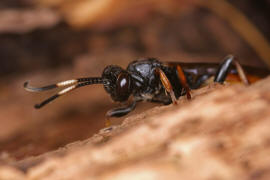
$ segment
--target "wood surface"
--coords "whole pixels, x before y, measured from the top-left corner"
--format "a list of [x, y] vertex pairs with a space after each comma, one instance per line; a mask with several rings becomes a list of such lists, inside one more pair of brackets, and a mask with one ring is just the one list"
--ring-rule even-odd
[[185, 97], [179, 99], [178, 105], [159, 106], [146, 111], [126, 118], [121, 125], [116, 125], [109, 129], [103, 129], [92, 137], [83, 141], [77, 141], [57, 150], [34, 157], [29, 157], [22, 160], [5, 163], [0, 167], [0, 179], [20, 179], [24, 180], [45, 179], [168, 179], [270, 179], [270, 130], [270, 78], [266, 78], [248, 87], [240, 85], [225, 85], [213, 84], [192, 92], [192, 101], [187, 101]]

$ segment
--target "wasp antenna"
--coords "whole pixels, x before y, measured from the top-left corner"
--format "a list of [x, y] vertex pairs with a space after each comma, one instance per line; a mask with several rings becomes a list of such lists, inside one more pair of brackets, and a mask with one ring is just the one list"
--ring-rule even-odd
[[89, 77], [85, 78], [79, 78], [76, 80], [80, 83], [81, 82], [87, 82], [87, 85], [94, 84], [103, 84], [105, 80], [103, 78], [99, 77]]
[[37, 104], [34, 106], [36, 109], [40, 109], [40, 108], [54, 100], [59, 97], [67, 93], [80, 87], [81, 87], [94, 84], [104, 84], [104, 82], [106, 81], [101, 78], [93, 78], [89, 79], [90, 81], [83, 82], [75, 85], [73, 85], [64, 89], [60, 91], [56, 94], [50, 97], [39, 104]]
[[75, 84], [79, 81], [76, 79], [71, 79], [73, 80], [68, 80], [56, 83], [57, 84], [53, 84], [42, 87], [32, 87], [28, 85], [29, 83], [30, 82], [26, 82], [24, 83], [24, 87], [27, 91], [34, 92], [39, 92], [48, 90], [56, 88], [70, 85]]
[[40, 109], [40, 108], [54, 100], [59, 97], [79, 87], [82, 87], [78, 85], [80, 84], [77, 85], [74, 85], [66, 88], [62, 90], [56, 94], [50, 97], [39, 104], [37, 104], [34, 106], [36, 109]]
[[103, 78], [99, 77], [85, 77], [87, 78], [82, 78], [67, 80], [59, 82], [55, 84], [48, 85], [43, 87], [35, 87], [29, 86], [29, 82], [28, 81], [24, 83], [24, 89], [31, 92], [38, 92], [45, 91], [53, 89], [60, 87], [62, 87], [76, 84], [82, 82], [87, 82], [91, 84], [103, 84], [104, 82]]
[[54, 84], [42, 87], [35, 87], [29, 86], [29, 82], [28, 81], [24, 83], [24, 89], [31, 92], [39, 92], [48, 90], [53, 89], [58, 87], [57, 84]]
[[41, 103], [40, 104], [36, 104], [34, 107], [37, 109], [39, 109], [45, 105], [52, 101], [58, 97], [60, 96], [57, 94], [53, 96], [52, 96]]

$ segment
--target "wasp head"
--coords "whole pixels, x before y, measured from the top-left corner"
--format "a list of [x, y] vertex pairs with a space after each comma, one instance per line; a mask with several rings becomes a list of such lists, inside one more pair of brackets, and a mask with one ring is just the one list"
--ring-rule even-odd
[[110, 94], [112, 99], [115, 101], [123, 102], [124, 101], [128, 100], [128, 99], [131, 94], [132, 87], [131, 86], [131, 77], [129, 73], [125, 70], [118, 66], [112, 65], [110, 65], [105, 68], [102, 75], [102, 79], [104, 80], [104, 88], [106, 92]]

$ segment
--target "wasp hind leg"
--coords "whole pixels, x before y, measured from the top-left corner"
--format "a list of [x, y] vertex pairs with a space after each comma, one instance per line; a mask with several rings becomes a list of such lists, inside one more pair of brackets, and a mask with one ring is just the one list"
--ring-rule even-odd
[[121, 117], [127, 114], [135, 109], [136, 105], [136, 101], [135, 101], [130, 104], [126, 106], [121, 107], [112, 109], [107, 112], [106, 115], [106, 119], [105, 126], [107, 127], [111, 126], [111, 122], [110, 118], [115, 117]]
[[236, 61], [233, 55], [228, 55], [225, 59], [221, 64], [215, 76], [214, 80], [215, 82], [224, 83], [225, 80], [228, 75], [230, 68], [232, 65], [233, 64], [235, 65], [237, 72], [241, 80], [245, 85], [249, 85], [249, 83], [242, 67], [239, 63], [240, 62]]

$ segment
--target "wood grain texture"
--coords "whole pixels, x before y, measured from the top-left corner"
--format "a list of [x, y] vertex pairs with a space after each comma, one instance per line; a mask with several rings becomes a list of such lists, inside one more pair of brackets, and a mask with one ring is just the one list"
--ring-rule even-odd
[[[223, 86], [214, 84], [192, 92], [193, 99], [190, 103], [184, 98], [180, 99], [177, 106], [173, 105], [156, 107], [145, 112], [126, 118], [120, 126], [113, 126], [110, 130], [104, 129], [89, 139], [72, 143], [61, 149], [17, 162], [10, 163], [9, 167], [3, 165], [0, 169], [0, 179], [5, 179], [12, 174], [19, 179], [119, 179], [162, 179], [166, 178], [173, 179], [270, 179], [270, 160], [269, 156], [270, 150], [270, 128], [270, 77], [248, 87], [239, 85], [229, 86]], [[19, 170], [24, 168], [24, 173]]]

